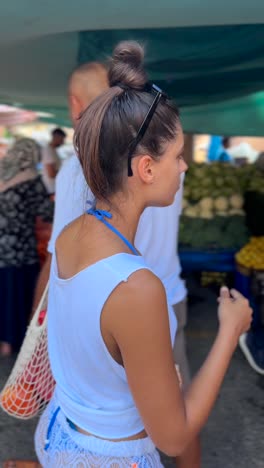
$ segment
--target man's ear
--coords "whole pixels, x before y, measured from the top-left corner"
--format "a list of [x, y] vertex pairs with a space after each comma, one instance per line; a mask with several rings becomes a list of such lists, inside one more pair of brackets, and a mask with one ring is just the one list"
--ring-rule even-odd
[[155, 178], [155, 162], [151, 156], [147, 155], [143, 155], [138, 158], [137, 165], [137, 170], [138, 174], [142, 181], [148, 184], [152, 184], [154, 182]]
[[78, 119], [83, 109], [82, 110], [82, 105], [80, 100], [75, 96], [71, 94], [68, 97], [71, 121], [72, 120], [74, 124]]

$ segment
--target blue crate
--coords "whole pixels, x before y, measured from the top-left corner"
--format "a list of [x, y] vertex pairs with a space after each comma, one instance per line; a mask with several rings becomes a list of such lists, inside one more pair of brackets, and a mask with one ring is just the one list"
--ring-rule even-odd
[[183, 270], [187, 272], [196, 271], [204, 271], [227, 272], [234, 272], [236, 268], [235, 267], [235, 250], [227, 250], [205, 251], [194, 251], [189, 250], [179, 249], [179, 255], [182, 267]]
[[248, 299], [250, 300], [251, 298], [251, 279], [250, 274], [244, 274], [240, 271], [237, 269], [236, 268], [235, 275], [235, 289], [236, 289]]

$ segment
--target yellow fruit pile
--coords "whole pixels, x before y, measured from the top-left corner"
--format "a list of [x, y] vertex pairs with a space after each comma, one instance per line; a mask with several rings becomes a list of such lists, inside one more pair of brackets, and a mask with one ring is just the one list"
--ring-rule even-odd
[[247, 268], [258, 270], [264, 270], [264, 235], [259, 237], [251, 237], [249, 242], [236, 254], [236, 259], [237, 263]]

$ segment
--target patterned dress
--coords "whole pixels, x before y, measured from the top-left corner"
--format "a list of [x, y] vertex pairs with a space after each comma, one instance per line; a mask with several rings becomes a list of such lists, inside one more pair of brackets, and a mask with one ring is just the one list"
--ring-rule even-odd
[[35, 285], [39, 269], [39, 261], [37, 251], [37, 243], [35, 233], [36, 220], [39, 215], [44, 221], [52, 222], [53, 212], [53, 205], [41, 180], [37, 177], [14, 186], [5, 191], [0, 193], [0, 341], [9, 342], [16, 351], [20, 347], [25, 333], [31, 308]]

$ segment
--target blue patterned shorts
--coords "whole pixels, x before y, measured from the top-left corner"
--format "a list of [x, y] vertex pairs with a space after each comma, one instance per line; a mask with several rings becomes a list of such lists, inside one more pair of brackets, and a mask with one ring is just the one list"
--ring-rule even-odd
[[114, 442], [83, 434], [73, 429], [69, 424], [64, 414], [59, 408], [55, 396], [53, 398], [40, 418], [35, 435], [35, 449], [40, 462], [43, 468], [148, 468], [163, 468], [159, 455], [154, 445], [149, 437], [131, 441]]

